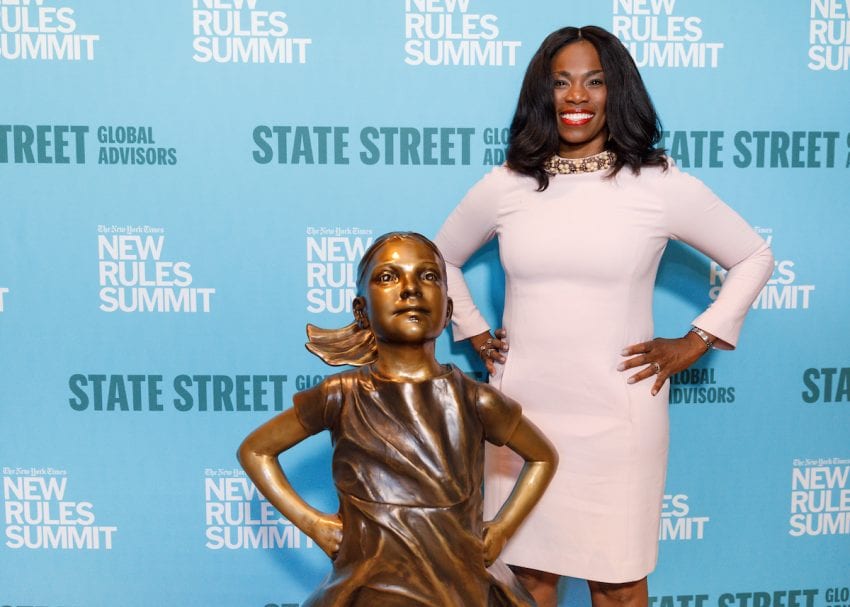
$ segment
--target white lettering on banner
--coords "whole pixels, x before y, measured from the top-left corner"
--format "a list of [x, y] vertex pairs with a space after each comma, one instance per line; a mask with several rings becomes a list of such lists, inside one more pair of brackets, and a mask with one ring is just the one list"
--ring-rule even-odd
[[677, 541], [700, 540], [704, 538], [705, 525], [710, 521], [710, 517], [702, 516], [696, 517], [690, 515], [690, 507], [688, 503], [689, 495], [681, 494], [664, 494], [662, 504], [662, 510], [659, 533], [659, 540]]
[[702, 18], [695, 16], [674, 15], [676, 0], [613, 0], [613, 18], [612, 33], [619, 38], [629, 50], [638, 67], [693, 68], [718, 68], [720, 51], [725, 47], [723, 42], [703, 42]]
[[469, 13], [471, 0], [405, 0], [405, 63], [414, 66], [424, 65], [437, 66], [512, 66], [516, 64], [516, 51], [521, 45], [520, 41], [499, 40], [500, 31], [496, 14]]
[[108, 226], [101, 224], [98, 228], [98, 271], [101, 303], [99, 307], [103, 312], [164, 312], [209, 313], [211, 296], [216, 292], [214, 288], [189, 286], [194, 282], [188, 261], [165, 261], [161, 259], [165, 238], [163, 229], [146, 226]]
[[372, 231], [358, 228], [323, 228], [309, 227], [307, 231], [306, 248], [307, 311], [313, 313], [330, 312], [334, 313], [351, 312], [352, 301], [356, 295], [356, 268], [365, 251], [373, 243]]
[[50, 468], [26, 469], [4, 467], [3, 488], [4, 505], [5, 545], [12, 549], [112, 550], [114, 532], [118, 531], [116, 526], [95, 525], [96, 519], [92, 502], [66, 500], [68, 481], [67, 472]]
[[1, 287], [0, 288], [0, 312], [1, 314], [4, 310], [4, 298], [5, 294], [9, 293], [9, 288]]
[[[809, 284], [797, 284], [797, 276], [794, 261], [776, 259], [774, 273], [760, 292], [752, 305], [752, 309], [809, 309], [811, 302], [811, 295], [816, 289], [815, 285]], [[711, 260], [709, 278], [709, 296], [713, 302], [718, 296], [727, 273], [720, 265]], [[757, 232], [763, 235], [768, 244], [772, 244], [773, 233], [771, 228], [755, 228]]]
[[279, 514], [274, 508], [259, 492], [243, 471], [206, 468], [204, 481], [205, 501], [206, 548], [213, 550], [226, 549], [264, 549], [287, 548], [291, 549], [312, 548], [312, 540], [305, 536], [286, 519]]
[[0, 2], [0, 60], [91, 61], [95, 59], [95, 43], [101, 39], [99, 35], [77, 33], [77, 22], [74, 16], [74, 9], [66, 6], [44, 6], [44, 0], [39, 0], [32, 7], [29, 2]]
[[810, 8], [808, 68], [812, 70], [846, 71], [850, 69], [850, 8], [845, 0], [811, 0]]
[[807, 458], [793, 460], [791, 484], [791, 510], [789, 534], [794, 537], [828, 535], [850, 535], [850, 487], [847, 482], [850, 477], [850, 459], [842, 458], [824, 458], [812, 459]]
[[202, 63], [250, 63], [305, 64], [307, 60], [307, 47], [312, 43], [312, 39], [291, 37], [287, 13], [280, 11], [256, 10], [257, 0], [244, 0], [228, 2], [221, 0], [193, 0], [193, 38], [194, 61]]

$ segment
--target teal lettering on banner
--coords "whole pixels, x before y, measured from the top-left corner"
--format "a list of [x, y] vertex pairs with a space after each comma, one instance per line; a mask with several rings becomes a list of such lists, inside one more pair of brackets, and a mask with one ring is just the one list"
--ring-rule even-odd
[[349, 145], [348, 138], [349, 128], [342, 126], [275, 126], [257, 125], [253, 132], [253, 141], [257, 147], [252, 154], [254, 161], [260, 164], [268, 164], [275, 160], [279, 164], [331, 164], [342, 165], [349, 164], [350, 160], [346, 155], [346, 149]]
[[718, 607], [814, 607], [814, 599], [818, 594], [818, 589], [804, 589], [802, 590], [784, 590], [752, 592], [725, 593], [721, 594], [718, 600]]
[[34, 127], [23, 125], [0, 125], [0, 163], [33, 164], [68, 164], [72, 162], [83, 165], [86, 161], [85, 152], [85, 139], [90, 127], [77, 125], [38, 125]]
[[649, 597], [649, 603], [650, 607], [704, 607], [705, 603], [709, 599], [709, 595], [703, 594], [697, 594], [695, 595], [676, 595], [654, 596]]
[[[175, 377], [171, 383], [175, 397], [170, 400], [176, 411], [222, 412], [282, 411], [284, 407], [283, 387], [287, 380], [287, 375], [194, 375], [182, 374]], [[78, 373], [70, 376], [68, 386], [73, 396], [67, 401], [74, 411], [149, 411], [162, 412], [165, 408], [160, 399], [163, 395], [163, 375], [115, 375]]]
[[806, 389], [801, 394], [803, 401], [810, 404], [819, 402], [830, 403], [850, 402], [850, 367], [843, 368], [809, 368], [804, 371], [802, 379]]
[[163, 393], [160, 386], [162, 375], [134, 375], [74, 374], [69, 379], [69, 388], [76, 398], [69, 399], [70, 407], [76, 411], [83, 411], [91, 407], [95, 411], [163, 411], [163, 406], [157, 398]]
[[825, 598], [828, 603], [839, 602], [839, 601], [844, 602], [850, 601], [850, 588], [847, 587], [837, 588], [828, 588], [825, 593]]
[[270, 403], [263, 398], [270, 392], [272, 397], [271, 407], [276, 411], [283, 411], [283, 384], [287, 382], [287, 375], [237, 375], [233, 377], [224, 375], [180, 375], [174, 378], [173, 386], [178, 397], [172, 401], [177, 411], [186, 412], [195, 409], [200, 412], [211, 411], [219, 412], [228, 411], [246, 412], [251, 411], [269, 411]]
[[682, 168], [700, 168], [706, 166], [710, 168], [723, 168], [723, 163], [719, 156], [723, 149], [722, 142], [724, 131], [663, 131], [660, 146], [667, 148], [668, 155]]
[[[359, 159], [363, 165], [392, 165], [437, 166], [469, 165], [471, 156], [471, 141], [476, 129], [468, 127], [421, 127], [367, 126], [360, 130], [360, 146]], [[351, 163], [348, 155], [349, 139], [349, 126], [318, 126], [258, 125], [253, 130], [252, 136], [255, 147], [252, 153], [253, 160], [259, 164], [326, 165], [345, 165]]]
[[[419, 129], [410, 127], [377, 127], [369, 126], [361, 130], [360, 139], [363, 150], [360, 154], [361, 161], [367, 165], [383, 164], [388, 165], [469, 165], [471, 154], [471, 139], [475, 132], [475, 128], [449, 127]], [[434, 155], [439, 147], [439, 156]]]
[[733, 158], [734, 165], [739, 168], [753, 167], [758, 168], [829, 168], [835, 167], [836, 142], [839, 136], [839, 131], [738, 131], [734, 137], [734, 145], [737, 152]]

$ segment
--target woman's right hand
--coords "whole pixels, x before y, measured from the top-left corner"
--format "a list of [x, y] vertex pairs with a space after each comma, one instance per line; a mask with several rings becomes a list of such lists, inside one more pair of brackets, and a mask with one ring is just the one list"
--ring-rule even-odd
[[470, 343], [484, 363], [490, 376], [495, 373], [495, 363], [505, 364], [506, 360], [505, 354], [509, 349], [509, 345], [507, 341], [507, 334], [505, 329], [501, 328], [495, 331], [495, 338], [487, 331], [470, 338]]

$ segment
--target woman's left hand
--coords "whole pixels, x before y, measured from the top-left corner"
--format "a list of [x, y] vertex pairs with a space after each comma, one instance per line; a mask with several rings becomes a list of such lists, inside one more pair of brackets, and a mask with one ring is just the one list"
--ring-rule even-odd
[[698, 336], [688, 332], [684, 337], [672, 339], [656, 338], [650, 341], [628, 346], [621, 352], [621, 356], [632, 356], [618, 366], [618, 371], [625, 371], [637, 367], [645, 367], [627, 379], [628, 383], [634, 383], [656, 376], [651, 392], [653, 396], [657, 394], [665, 382], [670, 376], [688, 368], [707, 351], [705, 342]]

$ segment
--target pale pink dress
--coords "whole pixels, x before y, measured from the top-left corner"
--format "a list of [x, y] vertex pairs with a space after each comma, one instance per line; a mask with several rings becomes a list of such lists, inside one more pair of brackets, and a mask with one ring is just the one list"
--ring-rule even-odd
[[[511, 352], [490, 382], [522, 405], [524, 412], [555, 443], [560, 455], [560, 467], [548, 491], [502, 554], [507, 563], [595, 581], [618, 582], [637, 580], [651, 572], [657, 560], [658, 532], [668, 450], [668, 385], [655, 398], [650, 395], [651, 381], [627, 384], [628, 373], [617, 371], [624, 346], [653, 339], [652, 296], [658, 263], [669, 239], [681, 239], [730, 269], [718, 299], [692, 323], [735, 346], [746, 311], [773, 271], [774, 261], [768, 246], [741, 217], [715, 196], [703, 183], [671, 166], [667, 171], [646, 167], [638, 177], [624, 168], [614, 180], [603, 179], [605, 172], [553, 176], [546, 192], [536, 192], [536, 181], [499, 166], [472, 188], [440, 229], [436, 241], [448, 264], [449, 293], [454, 301], [454, 339], [462, 340], [490, 328], [472, 302], [460, 268], [489, 238], [498, 237], [500, 257], [507, 278], [503, 326], [507, 329]], [[484, 518], [490, 519], [509, 494], [522, 463], [511, 451], [496, 447], [488, 452]], [[682, 319], [682, 335], [688, 328], [688, 319]]]

